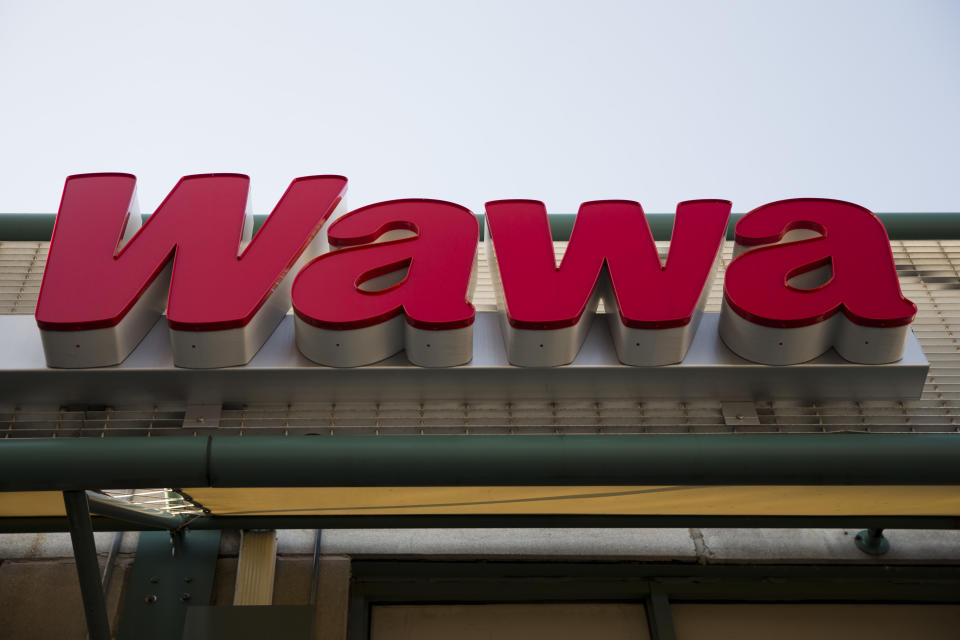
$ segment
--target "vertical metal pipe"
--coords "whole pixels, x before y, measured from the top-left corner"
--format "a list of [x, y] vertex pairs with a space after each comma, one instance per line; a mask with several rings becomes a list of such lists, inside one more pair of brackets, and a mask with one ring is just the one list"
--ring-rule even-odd
[[115, 533], [111, 547], [106, 562], [103, 573], [103, 590], [105, 597], [109, 597], [109, 592], [112, 580], [114, 565], [121, 546], [123, 535], [123, 531]]
[[[116, 558], [120, 551], [123, 535], [122, 531], [115, 532], [111, 547], [105, 565], [102, 579], [104, 596], [109, 600], [109, 593], [111, 585], [114, 566]], [[136, 496], [137, 490], [131, 490], [130, 499], [132, 503]], [[89, 493], [87, 497], [89, 504]]]
[[317, 597], [317, 593], [319, 585], [319, 572], [321, 551], [322, 529], [317, 529], [316, 533], [313, 560], [312, 582], [311, 584], [310, 601], [311, 605], [316, 605]]
[[83, 490], [63, 491], [64, 502], [68, 519], [87, 626], [90, 640], [110, 640], [110, 629], [105, 600], [100, 578], [100, 574], [87, 497]]

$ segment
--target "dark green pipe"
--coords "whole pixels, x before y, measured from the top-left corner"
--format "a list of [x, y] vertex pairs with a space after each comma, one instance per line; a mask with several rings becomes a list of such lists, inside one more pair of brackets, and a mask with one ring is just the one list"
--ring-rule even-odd
[[[960, 238], [960, 213], [920, 213], [878, 213], [887, 228], [890, 238], [894, 240], [907, 240], [924, 239], [931, 240]], [[16, 241], [45, 241], [50, 239], [56, 214], [0, 214], [0, 240]], [[674, 213], [647, 213], [647, 219], [655, 239], [661, 241], [669, 241], [673, 225]], [[576, 214], [550, 214], [550, 225], [554, 240], [565, 240], [569, 238]], [[733, 226], [743, 214], [732, 214], [726, 237], [733, 240]], [[253, 228], [257, 231], [266, 219], [266, 215], [255, 215]], [[478, 217], [482, 235], [486, 217], [481, 213]], [[149, 216], [144, 214], [144, 220]]]
[[207, 458], [208, 438], [179, 437], [128, 438], [107, 439], [93, 438], [7, 440], [0, 443], [0, 491], [135, 488], [166, 486], [207, 486]]
[[7, 213], [0, 215], [0, 241], [46, 241], [50, 239], [56, 215], [52, 214], [35, 214]]
[[960, 439], [953, 434], [811, 434], [711, 435], [684, 435], [520, 436], [335, 436], [157, 437], [148, 439], [94, 438], [35, 440], [8, 440], [0, 443], [0, 491], [126, 488], [161, 486], [255, 487], [260, 486], [481, 486], [811, 484], [960, 484]]
[[468, 436], [371, 437], [365, 436], [216, 438], [211, 449], [210, 476], [212, 486], [439, 486], [466, 485], [489, 486], [559, 485], [890, 484], [960, 484], [960, 439], [951, 434], [818, 434], [686, 435]]
[[960, 213], [902, 213], [884, 213], [879, 215], [884, 224], [891, 239], [897, 240], [950, 239], [960, 238]]

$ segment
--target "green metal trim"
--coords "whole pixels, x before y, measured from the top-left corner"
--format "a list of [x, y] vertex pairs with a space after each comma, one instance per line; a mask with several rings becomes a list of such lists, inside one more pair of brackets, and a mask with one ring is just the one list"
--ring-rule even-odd
[[347, 635], [352, 640], [369, 639], [371, 605], [377, 604], [547, 602], [618, 602], [645, 601], [652, 638], [671, 638], [672, 627], [668, 602], [869, 602], [954, 604], [960, 602], [960, 567], [826, 565], [822, 566], [661, 564], [636, 562], [607, 562], [427, 561], [354, 560], [351, 564], [352, 582]]
[[[595, 515], [429, 515], [349, 516], [207, 516], [191, 519], [184, 527], [193, 530], [263, 529], [359, 529], [450, 528], [547, 528], [555, 527], [586, 528], [794, 528], [851, 529], [875, 528], [936, 530], [960, 529], [960, 517], [918, 516], [707, 516], [692, 514], [675, 516]], [[68, 523], [64, 517], [50, 517], [32, 518], [0, 518], [0, 533], [27, 533], [68, 531]], [[147, 526], [109, 518], [93, 517], [94, 531], [137, 531], [168, 528]]]
[[221, 535], [218, 531], [183, 532], [174, 537], [165, 532], [145, 532], [141, 534], [135, 559], [127, 584], [117, 638], [121, 640], [164, 640], [182, 637], [187, 609], [189, 605], [210, 605]]
[[566, 600], [627, 600], [644, 598], [657, 590], [672, 601], [836, 601], [863, 602], [867, 601], [960, 603], [960, 566], [839, 565], [713, 565], [609, 561], [533, 562], [504, 561], [354, 560], [351, 565], [353, 593], [372, 602], [454, 601], [471, 602]]
[[[459, 579], [482, 580], [498, 579], [504, 576], [538, 578], [557, 578], [580, 576], [586, 579], [617, 581], [640, 578], [661, 580], [671, 595], [684, 586], [681, 582], [692, 577], [719, 580], [753, 580], [768, 576], [808, 582], [837, 580], [841, 577], [852, 580], [887, 580], [900, 583], [946, 581], [960, 582], [960, 565], [894, 565], [866, 564], [840, 565], [710, 564], [665, 562], [660, 563], [637, 560], [630, 561], [595, 559], [545, 560], [525, 561], [508, 558], [478, 562], [474, 560], [399, 559], [353, 559], [351, 574], [356, 583], [408, 580], [434, 580], [441, 582]], [[960, 600], [959, 592], [950, 595], [950, 600]]]
[[[878, 213], [892, 240], [932, 240], [960, 238], [960, 212], [927, 213], [917, 212]], [[15, 241], [46, 241], [50, 239], [55, 221], [55, 214], [35, 214], [11, 213], [0, 215], [0, 240]], [[665, 241], [670, 239], [674, 217], [673, 213], [648, 213], [646, 216], [655, 240]], [[576, 215], [571, 214], [552, 214], [549, 217], [553, 240], [568, 240]], [[726, 237], [732, 240], [734, 224], [745, 214], [732, 214]], [[254, 215], [254, 233], [258, 230], [266, 219], [267, 215]], [[485, 214], [477, 214], [482, 238], [485, 231]], [[142, 218], [146, 220], [150, 214], [143, 214]]]
[[612, 435], [340, 436], [157, 437], [148, 439], [100, 438], [6, 440], [0, 446], [0, 491], [124, 488], [152, 486], [271, 487], [298, 486], [430, 486], [735, 485], [747, 484], [768, 485], [917, 485], [960, 484], [960, 439], [951, 434], [748, 434]]

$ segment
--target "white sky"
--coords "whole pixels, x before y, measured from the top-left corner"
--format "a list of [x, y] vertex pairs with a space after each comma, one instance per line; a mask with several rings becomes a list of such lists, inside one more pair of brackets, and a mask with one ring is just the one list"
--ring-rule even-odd
[[673, 211], [678, 200], [706, 197], [730, 198], [738, 212], [770, 201], [804, 195], [848, 199], [878, 211], [960, 211], [960, 1], [637, 2], [302, 2], [61, 2], [0, 0], [0, 212], [55, 212], [65, 176], [78, 172], [119, 171], [137, 174], [141, 208], [151, 212], [181, 175], [212, 171], [241, 172], [251, 175], [253, 211], [268, 213], [293, 177], [338, 172], [350, 177], [350, 207], [398, 197], [432, 197], [452, 200], [481, 213], [484, 201], [510, 197], [541, 198], [553, 212], [574, 212], [582, 200], [613, 198], [639, 199], [647, 211]]

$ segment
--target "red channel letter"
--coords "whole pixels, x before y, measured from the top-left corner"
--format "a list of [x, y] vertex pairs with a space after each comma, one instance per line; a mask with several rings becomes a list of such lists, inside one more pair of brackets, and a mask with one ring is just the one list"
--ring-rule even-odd
[[331, 214], [345, 192], [347, 179], [340, 176], [314, 176], [295, 179], [243, 254], [238, 256], [250, 178], [235, 174], [196, 175], [182, 178], [147, 222], [125, 246], [120, 247], [134, 195], [136, 178], [130, 174], [81, 174], [67, 179], [50, 249], [36, 313], [37, 324], [44, 330], [71, 331], [111, 327], [118, 324], [171, 259], [174, 263], [167, 313], [171, 329], [209, 331], [245, 326]]
[[[292, 295], [295, 312], [306, 323], [326, 329], [347, 330], [373, 326], [404, 312], [408, 324], [419, 329], [438, 330], [470, 326], [474, 320], [475, 311], [467, 298], [478, 241], [478, 222], [469, 210], [453, 203], [422, 199], [408, 199], [374, 204], [349, 213], [333, 223], [328, 232], [329, 244], [343, 248], [321, 256], [304, 267], [294, 282]], [[380, 290], [364, 290], [363, 284], [375, 278], [404, 269], [409, 269], [402, 281]], [[400, 230], [413, 231], [416, 236], [371, 244], [386, 233]]]
[[665, 266], [661, 262], [641, 205], [634, 201], [611, 200], [588, 202], [581, 205], [561, 266], [556, 265], [546, 209], [542, 202], [530, 200], [504, 200], [486, 203], [486, 211], [510, 323], [520, 329], [556, 329], [575, 325], [581, 318], [605, 265], [609, 272], [623, 325], [640, 329], [658, 329], [684, 326], [689, 323], [712, 269], [724, 236], [732, 203], [722, 200], [698, 200], [683, 202], [678, 205], [668, 257]]
[[[739, 256], [728, 265], [725, 281], [725, 300], [738, 315], [757, 324], [785, 328], [808, 326], [825, 320], [840, 310], [855, 324], [876, 327], [897, 327], [912, 323], [917, 307], [902, 295], [885, 227], [876, 215], [861, 206], [837, 200], [804, 198], [774, 202], [755, 209], [740, 219], [735, 227], [737, 244], [753, 248]], [[829, 281], [813, 289], [799, 289], [787, 283], [791, 278], [828, 264], [833, 268]], [[817, 231], [821, 236], [776, 245], [787, 232], [796, 229]]]

